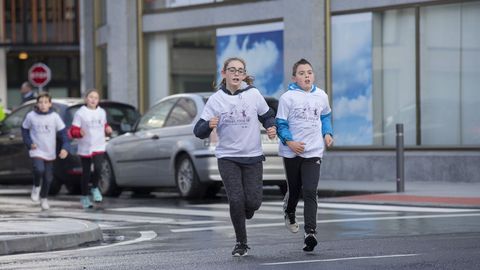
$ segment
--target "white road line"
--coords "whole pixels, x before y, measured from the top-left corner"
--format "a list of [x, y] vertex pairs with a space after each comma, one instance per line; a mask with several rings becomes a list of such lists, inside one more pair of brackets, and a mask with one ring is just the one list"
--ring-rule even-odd
[[[412, 212], [433, 212], [446, 213], [469, 212], [479, 212], [479, 209], [455, 208], [426, 207], [408, 206], [398, 206], [382, 205], [362, 204], [339, 203], [319, 203], [317, 207], [324, 208], [344, 209], [365, 210], [393, 211]], [[270, 205], [283, 205], [283, 202], [267, 202], [263, 204]], [[303, 206], [303, 201], [298, 204]]]
[[59, 216], [73, 218], [71, 217], [77, 218], [96, 221], [121, 221], [125, 222], [146, 223], [162, 224], [183, 225], [208, 224], [217, 223], [221, 223], [225, 221], [213, 220], [178, 220], [170, 218], [157, 217], [153, 217], [133, 215], [128, 215], [110, 214], [100, 213], [78, 212], [67, 212], [57, 211], [51, 213], [51, 216]]
[[403, 257], [409, 257], [418, 256], [421, 254], [395, 254], [391, 255], [372, 256], [350, 257], [344, 258], [324, 259], [312, 260], [292, 261], [282, 262], [268, 263], [264, 263], [260, 265], [273, 266], [278, 265], [299, 264], [307, 263], [326, 262], [331, 262], [342, 261], [355, 260], [376, 259], [394, 258]]
[[93, 250], [107, 248], [116, 246], [120, 246], [132, 244], [147, 241], [154, 239], [157, 235], [154, 231], [140, 231], [141, 236], [138, 238], [130, 240], [102, 246], [97, 246], [84, 248], [78, 249], [76, 250]]
[[[107, 209], [110, 211], [115, 211], [143, 213], [150, 213], [163, 214], [178, 215], [199, 216], [214, 217], [229, 218], [230, 216], [229, 211], [226, 210], [222, 211], [203, 210], [193, 209], [164, 208], [158, 207], [129, 207], [125, 208], [119, 208]], [[264, 219], [278, 219], [280, 215], [267, 214], [263, 214], [259, 214], [254, 216], [257, 218]]]
[[[317, 214], [326, 214], [361, 215], [378, 215], [395, 214], [395, 212], [375, 212], [355, 211], [335, 209], [336, 210], [318, 208]], [[202, 208], [228, 209], [230, 205], [226, 204], [199, 204], [197, 205], [189, 205], [189, 207]], [[276, 212], [282, 215], [283, 211], [283, 206], [280, 205], [276, 206], [263, 206], [263, 204], [257, 212], [261, 213], [265, 211], [272, 212]], [[297, 207], [297, 212], [303, 211], [303, 204]]]
[[[468, 217], [480, 216], [480, 213], [466, 213], [464, 214], [455, 214], [433, 215], [424, 215], [402, 216], [376, 217], [366, 218], [335, 219], [331, 220], [320, 220], [316, 223], [332, 223], [353, 222], [372, 221], [395, 220], [421, 219], [436, 218]], [[209, 227], [186, 228], [182, 229], [171, 229], [171, 232], [178, 233], [188, 232], [203, 231], [222, 230], [229, 229], [233, 229], [233, 226], [213, 226]], [[285, 226], [283, 222], [279, 223], [273, 223], [255, 224], [247, 225], [247, 228], [258, 228], [280, 226]], [[302, 221], [297, 223], [302, 224]]]

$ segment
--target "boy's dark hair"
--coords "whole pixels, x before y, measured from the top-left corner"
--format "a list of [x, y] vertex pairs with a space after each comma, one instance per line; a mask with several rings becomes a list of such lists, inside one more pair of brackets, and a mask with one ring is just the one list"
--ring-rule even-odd
[[36, 97], [36, 101], [37, 103], [39, 102], [41, 98], [46, 98], [44, 97], [48, 98], [49, 103], [50, 102], [52, 101], [52, 97], [50, 96], [48, 92], [42, 92]]
[[306, 59], [303, 58], [301, 59], [295, 63], [294, 63], [292, 72], [292, 76], [295, 76], [296, 75], [296, 71], [299, 65], [304, 65], [308, 64], [308, 65], [312, 66], [311, 63], [306, 60]]

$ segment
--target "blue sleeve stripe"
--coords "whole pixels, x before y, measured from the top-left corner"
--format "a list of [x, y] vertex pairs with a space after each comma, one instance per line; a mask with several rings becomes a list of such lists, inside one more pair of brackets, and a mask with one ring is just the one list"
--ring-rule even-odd
[[277, 132], [277, 134], [281, 142], [282, 142], [285, 146], [287, 141], [291, 141], [293, 140], [289, 127], [288, 121], [284, 119], [276, 118]]
[[322, 131], [322, 135], [324, 136], [327, 134], [329, 134], [333, 136], [333, 131], [331, 117], [331, 113], [327, 113], [329, 114], [321, 115]]

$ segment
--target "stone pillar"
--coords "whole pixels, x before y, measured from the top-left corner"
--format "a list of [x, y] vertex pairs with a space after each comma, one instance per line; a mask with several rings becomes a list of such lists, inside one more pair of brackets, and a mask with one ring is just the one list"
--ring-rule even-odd
[[0, 100], [1, 98], [0, 104], [4, 107], [2, 108], [7, 108], [7, 79], [6, 58], [6, 51], [4, 48], [0, 48]]
[[148, 101], [147, 107], [149, 107], [161, 98], [169, 95], [170, 85], [171, 83], [170, 68], [169, 43], [166, 34], [157, 33], [159, 34], [151, 34], [149, 39], [146, 39], [145, 47], [147, 48], [145, 52], [149, 57], [145, 57], [147, 66], [147, 85], [146, 85]]
[[291, 80], [292, 74], [292, 67], [295, 62], [302, 58], [304, 58], [312, 64], [315, 72], [316, 84], [320, 88], [325, 89], [325, 75], [326, 69], [325, 65], [326, 61], [325, 50], [325, 0], [307, 0], [299, 1], [283, 0], [284, 20], [284, 85], [288, 85]]
[[82, 94], [88, 89], [95, 87], [95, 52], [94, 11], [94, 4], [93, 0], [84, 0], [78, 2], [80, 11], [80, 71], [81, 85], [80, 90]]
[[123, 102], [138, 106], [138, 73], [137, 20], [137, 5], [136, 1], [122, 0], [107, 0], [107, 23], [109, 27], [107, 35], [107, 60], [108, 82], [108, 95], [111, 100]]

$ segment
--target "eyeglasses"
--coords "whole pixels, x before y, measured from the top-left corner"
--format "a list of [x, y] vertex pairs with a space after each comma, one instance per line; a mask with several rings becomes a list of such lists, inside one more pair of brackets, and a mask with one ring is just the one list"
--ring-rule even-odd
[[238, 72], [239, 75], [243, 75], [246, 74], [246, 70], [241, 68], [239, 69], [233, 68], [235, 67], [229, 67], [231, 68], [227, 68], [226, 71], [227, 71], [231, 74], [236, 74]]

